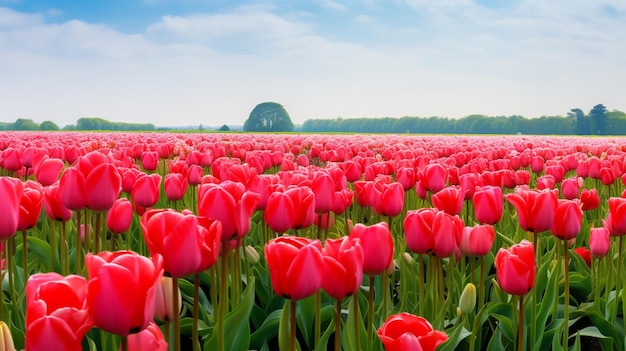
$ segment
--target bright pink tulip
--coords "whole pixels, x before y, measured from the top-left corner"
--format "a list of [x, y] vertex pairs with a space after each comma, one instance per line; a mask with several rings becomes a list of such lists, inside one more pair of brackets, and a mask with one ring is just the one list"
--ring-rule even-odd
[[372, 276], [382, 274], [392, 264], [394, 251], [393, 239], [388, 226], [386, 222], [381, 222], [370, 226], [366, 226], [360, 223], [356, 224], [350, 232], [349, 237], [355, 239], [359, 239], [364, 253], [363, 273]]
[[520, 227], [526, 231], [534, 233], [540, 233], [551, 228], [558, 203], [558, 193], [557, 189], [538, 191], [518, 188], [514, 193], [507, 194], [506, 198], [515, 208], [517, 212]]
[[[163, 334], [158, 326], [155, 322], [150, 322], [150, 324], [143, 330], [138, 333], [129, 335], [127, 339], [128, 351], [168, 351], [168, 344], [165, 339]], [[119, 350], [121, 351], [121, 345]]]
[[65, 207], [73, 211], [79, 211], [85, 208], [86, 205], [85, 200], [85, 176], [78, 168], [70, 167], [65, 170], [61, 176], [59, 185], [60, 197]]
[[495, 239], [495, 231], [492, 225], [485, 224], [487, 225], [478, 225], [471, 227], [464, 227], [460, 245], [460, 249], [463, 254], [467, 256], [485, 256], [491, 249]]
[[319, 240], [311, 240], [307, 238], [288, 236], [282, 236], [271, 240], [264, 246], [265, 258], [269, 271], [273, 289], [279, 296], [296, 301], [307, 297], [317, 292], [321, 285], [323, 277], [324, 267], [321, 244]]
[[122, 336], [127, 336], [145, 329], [153, 319], [157, 285], [160, 281], [163, 274], [163, 265], [161, 256], [157, 255], [149, 258], [130, 251], [109, 252], [105, 251], [95, 255], [88, 253], [85, 258], [88, 275], [88, 288], [87, 303], [96, 327], [111, 333]]
[[151, 151], [146, 151], [142, 153], [141, 158], [141, 163], [143, 168], [147, 171], [155, 171], [158, 166], [159, 156], [157, 152]]
[[24, 231], [33, 228], [37, 223], [40, 216], [43, 204], [43, 188], [39, 183], [29, 180], [24, 185], [24, 191], [20, 201], [20, 210], [19, 223], [17, 231]]
[[496, 275], [501, 288], [506, 292], [513, 295], [524, 295], [530, 291], [533, 287], [535, 282], [535, 257], [533, 244], [523, 239], [519, 244], [515, 244], [508, 249], [500, 248], [496, 256], [495, 261]]
[[153, 207], [158, 201], [160, 197], [160, 186], [162, 178], [157, 172], [149, 175], [142, 173], [137, 176], [137, 178], [134, 186], [131, 192], [131, 196], [135, 204], [142, 207], [147, 208]]
[[434, 244], [432, 253], [436, 256], [440, 258], [450, 257], [458, 248], [461, 242], [462, 233], [464, 226], [463, 221], [457, 216], [452, 216], [442, 211], [438, 211], [435, 215], [432, 226], [432, 233]]
[[424, 208], [417, 210], [408, 210], [403, 223], [407, 247], [414, 253], [423, 254], [432, 252], [434, 245], [434, 238], [432, 232], [432, 228], [435, 215], [439, 210], [432, 208]]
[[167, 198], [171, 201], [176, 201], [181, 200], [184, 196], [188, 186], [189, 185], [187, 179], [180, 173], [170, 173], [165, 176], [164, 183], [164, 190]]
[[339, 300], [357, 293], [362, 282], [363, 274], [363, 264], [364, 256], [363, 249], [358, 240], [352, 239], [347, 235], [342, 238], [336, 239], [327, 239], [322, 250], [325, 266], [321, 287], [334, 299]]
[[604, 257], [608, 252], [610, 248], [610, 233], [608, 229], [603, 227], [598, 228], [590, 228], [589, 244], [589, 248], [593, 256], [599, 258]]
[[2, 198], [0, 201], [0, 241], [8, 239], [14, 235], [17, 230], [20, 220], [20, 204], [24, 189], [24, 184], [19, 179], [10, 177], [0, 177], [0, 194], [2, 194]]
[[52, 184], [57, 181], [62, 170], [64, 166], [64, 162], [62, 160], [55, 158], [47, 158], [38, 164], [35, 170], [35, 177], [38, 182], [43, 186], [47, 186]]
[[110, 209], [118, 198], [121, 191], [121, 177], [116, 167], [111, 163], [105, 163], [95, 166], [85, 179], [85, 206], [94, 211], [106, 211]]
[[408, 167], [401, 167], [396, 170], [396, 181], [402, 185], [404, 191], [408, 191], [414, 187], [416, 182], [416, 176], [414, 168]]
[[609, 207], [610, 222], [611, 226], [609, 229], [613, 235], [617, 236], [626, 235], [626, 198], [613, 197], [608, 199]]
[[483, 186], [476, 189], [473, 196], [474, 212], [477, 221], [482, 224], [490, 224], [492, 225], [496, 223], [501, 219], [503, 208], [503, 199], [504, 201], [502, 190], [500, 187], [490, 186]]
[[17, 171], [21, 169], [23, 165], [22, 164], [22, 160], [20, 150], [15, 148], [7, 148], [1, 153], [0, 164], [5, 170], [10, 171]]
[[132, 204], [127, 198], [121, 198], [116, 201], [107, 214], [106, 222], [108, 229], [112, 232], [117, 234], [126, 232], [130, 227], [132, 220], [133, 211]]
[[461, 213], [465, 196], [460, 186], [449, 186], [432, 195], [432, 202], [435, 207], [451, 215], [457, 215]]
[[423, 176], [421, 180], [422, 185], [424, 188], [432, 193], [436, 193], [445, 187], [447, 179], [447, 171], [441, 164], [437, 163], [432, 163], [425, 167]]
[[221, 245], [222, 233], [222, 223], [216, 220], [203, 217], [198, 217], [192, 214], [183, 214], [170, 209], [156, 209], [146, 211], [142, 217], [140, 222], [144, 238], [152, 256], [161, 256], [163, 260], [163, 270], [174, 278], [181, 278], [187, 275], [204, 271], [217, 262]]
[[201, 182], [203, 171], [202, 167], [198, 165], [191, 165], [189, 168], [188, 174], [187, 178], [189, 185], [199, 185]]
[[37, 273], [30, 276], [26, 288], [26, 350], [49, 350], [53, 348], [71, 351], [82, 351], [82, 340], [84, 336], [93, 326], [93, 321], [87, 307], [87, 280], [81, 276], [73, 275], [64, 277], [57, 273]]
[[404, 206], [404, 201], [405, 193], [401, 184], [397, 182], [387, 183], [383, 181], [375, 181], [374, 184], [378, 194], [378, 198], [374, 205], [375, 211], [380, 215], [389, 217], [396, 216], [401, 213]]
[[331, 176], [327, 173], [323, 171], [316, 171], [313, 175], [313, 179], [312, 183], [311, 188], [315, 196], [315, 211], [317, 214], [328, 213], [331, 209], [335, 192], [335, 184]]
[[598, 194], [597, 189], [594, 188], [590, 189], [585, 189], [581, 191], [580, 198], [582, 205], [582, 210], [587, 211], [592, 210], [596, 208], [600, 205], [600, 199]]
[[379, 338], [383, 344], [386, 351], [435, 351], [437, 347], [447, 341], [448, 337], [445, 332], [434, 330], [430, 323], [422, 317], [414, 315], [404, 312], [398, 314], [389, 316], [377, 332]]
[[578, 198], [579, 188], [580, 190], [581, 182], [582, 178], [572, 177], [573, 178], [568, 178], [562, 181], [561, 188], [561, 192], [564, 198], [570, 200]]
[[56, 221], [60, 221], [64, 222], [69, 220], [72, 216], [73, 212], [63, 204], [61, 196], [59, 182], [53, 184], [44, 188], [44, 209], [48, 217]]
[[556, 209], [555, 215], [551, 229], [552, 234], [556, 237], [562, 240], [569, 240], [575, 238], [581, 230], [583, 213], [578, 200], [559, 200], [559, 203]]

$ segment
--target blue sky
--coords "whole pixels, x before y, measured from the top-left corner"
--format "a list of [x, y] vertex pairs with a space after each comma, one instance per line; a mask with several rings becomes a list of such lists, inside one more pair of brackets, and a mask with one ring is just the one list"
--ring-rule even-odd
[[113, 121], [149, 122], [161, 126], [242, 124], [256, 104], [266, 101], [281, 102], [297, 125], [309, 118], [435, 116], [458, 118], [471, 114], [540, 116], [565, 114], [572, 108], [589, 109], [601, 102], [609, 109], [626, 110], [626, 3], [620, 0], [362, 0], [262, 1], [192, 0], [132, 0], [82, 1], [0, 0], [0, 121], [10, 122], [18, 118], [30, 118], [38, 122], [51, 120], [62, 126], [85, 116], [98, 116]]

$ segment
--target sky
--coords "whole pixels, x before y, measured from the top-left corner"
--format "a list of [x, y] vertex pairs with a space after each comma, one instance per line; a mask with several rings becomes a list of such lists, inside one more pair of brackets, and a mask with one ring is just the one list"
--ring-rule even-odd
[[48, 119], [63, 127], [82, 117], [98, 117], [117, 122], [151, 123], [157, 126], [242, 125], [257, 104], [268, 101], [282, 103], [296, 125], [317, 118], [432, 116], [458, 118], [473, 114], [492, 116], [564, 116], [574, 107], [587, 112], [600, 102], [609, 110], [626, 111], [626, 2], [622, 0], [325, 0], [298, 1], [284, 0], [239, 1], [221, 0], [0, 0], [0, 121], [10, 122], [27, 117], [39, 123]]

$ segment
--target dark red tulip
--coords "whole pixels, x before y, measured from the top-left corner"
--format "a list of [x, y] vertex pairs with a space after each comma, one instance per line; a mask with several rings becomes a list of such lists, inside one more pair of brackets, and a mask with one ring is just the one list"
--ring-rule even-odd
[[24, 190], [20, 202], [20, 212], [19, 223], [17, 231], [24, 231], [33, 228], [37, 223], [40, 216], [43, 204], [43, 188], [39, 183], [29, 180], [24, 183]]
[[356, 224], [350, 232], [349, 237], [355, 239], [359, 239], [364, 253], [363, 273], [372, 276], [382, 274], [392, 264], [394, 251], [394, 245], [390, 230], [386, 222], [381, 222], [370, 226], [366, 226], [360, 223]]
[[2, 194], [2, 198], [0, 201], [0, 241], [8, 239], [14, 235], [17, 230], [20, 220], [20, 205], [24, 190], [24, 184], [19, 179], [10, 177], [0, 177], [0, 194]]
[[93, 326], [93, 321], [87, 307], [87, 279], [77, 275], [71, 275], [64, 277], [57, 273], [37, 273], [30, 276], [26, 288], [26, 350], [48, 350], [55, 348], [71, 351], [82, 351], [82, 341], [84, 336]]
[[430, 323], [422, 317], [413, 315], [402, 311], [401, 313], [389, 316], [377, 332], [379, 338], [383, 344], [386, 351], [435, 351], [437, 347], [447, 341], [448, 338], [445, 332], [434, 330]]
[[106, 223], [109, 230], [114, 233], [118, 234], [126, 232], [130, 227], [132, 221], [133, 209], [132, 204], [127, 198], [121, 198], [116, 201], [107, 214]]
[[591, 268], [592, 261], [591, 260], [592, 256], [590, 250], [584, 247], [578, 247], [573, 250], [573, 252], [577, 254], [584, 260], [587, 265], [587, 266]]
[[530, 291], [533, 287], [535, 282], [535, 257], [533, 244], [523, 239], [519, 244], [515, 244], [508, 249], [500, 248], [496, 256], [495, 261], [496, 275], [501, 288], [506, 292], [513, 295], [524, 295]]
[[176, 201], [181, 200], [184, 196], [188, 186], [189, 185], [187, 179], [180, 173], [170, 173], [165, 176], [164, 183], [164, 191], [167, 198], [171, 201]]
[[105, 251], [95, 255], [88, 253], [84, 259], [88, 274], [88, 287], [87, 304], [93, 318], [96, 327], [113, 334], [124, 336], [139, 332], [147, 327], [153, 319], [157, 285], [160, 281], [163, 274], [163, 264], [161, 256], [146, 257], [130, 251], [109, 252]]
[[159, 201], [160, 195], [160, 186], [162, 178], [157, 172], [149, 175], [142, 173], [137, 176], [137, 178], [134, 187], [132, 188], [131, 195], [133, 202], [137, 205], [146, 208], [152, 207]]
[[519, 223], [521, 228], [529, 232], [538, 233], [545, 231], [551, 228], [558, 203], [558, 189], [538, 191], [519, 188], [513, 193], [507, 194], [506, 198], [515, 208], [517, 212]]
[[559, 200], [552, 226], [551, 227], [551, 231], [554, 236], [562, 240], [569, 240], [575, 238], [579, 233], [581, 229], [583, 212], [581, 208], [578, 200]]
[[356, 294], [361, 286], [363, 275], [363, 264], [364, 256], [363, 249], [357, 239], [351, 239], [348, 235], [342, 238], [336, 239], [327, 239], [322, 250], [325, 266], [321, 286], [330, 296], [337, 300]]
[[204, 271], [216, 262], [219, 255], [222, 237], [222, 225], [219, 221], [189, 214], [184, 214], [168, 209], [153, 209], [145, 212], [140, 222], [145, 241], [152, 256], [159, 255], [163, 257], [163, 267], [166, 273], [175, 278], [181, 278], [187, 275]]
[[323, 277], [324, 267], [321, 244], [319, 240], [311, 240], [307, 238], [288, 236], [282, 236], [271, 240], [264, 246], [265, 258], [269, 271], [273, 289], [279, 296], [296, 301], [307, 297], [317, 292], [321, 285]]

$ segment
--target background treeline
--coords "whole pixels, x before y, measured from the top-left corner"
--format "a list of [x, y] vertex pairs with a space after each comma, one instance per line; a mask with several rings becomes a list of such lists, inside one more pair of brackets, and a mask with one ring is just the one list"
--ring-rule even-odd
[[626, 113], [619, 111], [607, 111], [603, 104], [597, 104], [586, 115], [581, 109], [573, 109], [565, 116], [545, 116], [538, 118], [526, 118], [517, 115], [492, 117], [483, 115], [472, 115], [458, 119], [439, 117], [430, 117], [426, 118], [418, 117], [387, 118], [311, 119], [304, 122], [299, 131], [304, 132], [342, 132], [365, 133], [414, 133], [437, 134], [520, 134], [569, 135], [575, 134], [582, 135], [626, 135]]
[[[136, 123], [112, 122], [102, 118], [92, 117], [78, 118], [76, 125], [68, 125], [63, 127], [62, 130], [100, 131], [149, 131], [156, 130], [155, 125], [148, 123]], [[0, 122], [0, 130], [13, 130], [18, 131], [23, 130], [27, 130], [31, 131], [36, 130], [48, 131], [61, 130], [53, 121], [45, 121], [39, 124], [30, 119], [19, 118], [13, 123]]]

